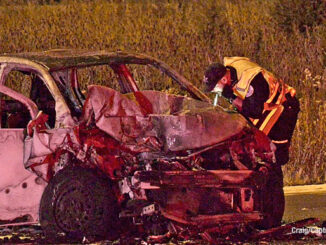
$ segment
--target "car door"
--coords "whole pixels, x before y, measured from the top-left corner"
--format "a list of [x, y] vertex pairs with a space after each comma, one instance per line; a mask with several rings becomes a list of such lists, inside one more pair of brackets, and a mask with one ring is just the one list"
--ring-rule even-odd
[[0, 115], [1, 122], [0, 135], [0, 220], [10, 221], [20, 217], [26, 216], [26, 221], [36, 221], [39, 201], [45, 185], [35, 174], [25, 169], [23, 162], [24, 146], [24, 132], [29, 121], [35, 118], [38, 112], [37, 107], [33, 101], [21, 94], [5, 86], [0, 85], [1, 102]]

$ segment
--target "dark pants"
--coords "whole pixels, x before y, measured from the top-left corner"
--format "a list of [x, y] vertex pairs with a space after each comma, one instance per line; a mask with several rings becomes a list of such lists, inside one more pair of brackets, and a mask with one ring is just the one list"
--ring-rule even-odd
[[[291, 97], [288, 93], [286, 96], [286, 100], [283, 104], [284, 110], [279, 119], [273, 127], [268, 135], [273, 141], [277, 148], [275, 153], [276, 159], [278, 165], [282, 165], [286, 164], [289, 160], [289, 149], [291, 140], [298, 116], [299, 110], [300, 112], [300, 107], [299, 102], [296, 97]], [[279, 143], [286, 140], [288, 141], [284, 143]]]

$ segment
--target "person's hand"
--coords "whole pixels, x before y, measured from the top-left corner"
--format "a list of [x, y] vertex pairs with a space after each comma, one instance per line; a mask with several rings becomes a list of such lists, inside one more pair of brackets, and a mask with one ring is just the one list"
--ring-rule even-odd
[[225, 85], [222, 92], [222, 96], [228, 99], [234, 100], [236, 97], [236, 95], [234, 95], [232, 87], [228, 85]]

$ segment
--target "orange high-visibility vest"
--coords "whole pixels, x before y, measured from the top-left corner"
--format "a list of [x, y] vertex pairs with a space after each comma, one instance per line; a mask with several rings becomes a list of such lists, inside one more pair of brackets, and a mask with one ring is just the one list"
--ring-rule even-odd
[[234, 94], [244, 100], [248, 91], [250, 84], [254, 77], [260, 73], [263, 75], [269, 86], [269, 97], [265, 103], [262, 115], [259, 119], [250, 118], [253, 124], [267, 135], [268, 135], [271, 129], [277, 121], [282, 113], [284, 109], [282, 104], [286, 99], [285, 94], [289, 93], [294, 97], [296, 92], [295, 89], [285, 84], [282, 80], [278, 79], [271, 73], [245, 57], [224, 57], [224, 65], [234, 67], [237, 73], [238, 81], [233, 88]]

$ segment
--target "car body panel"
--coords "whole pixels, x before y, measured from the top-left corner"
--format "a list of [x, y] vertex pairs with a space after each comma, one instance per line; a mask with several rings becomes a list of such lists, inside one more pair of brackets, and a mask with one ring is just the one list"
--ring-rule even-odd
[[[214, 107], [205, 102], [201, 102], [191, 98], [173, 95], [169, 95], [165, 93], [156, 91], [141, 91], [129, 94], [125, 96], [114, 90], [109, 88], [98, 86], [89, 86], [89, 96], [86, 101], [85, 110], [86, 111], [84, 120], [88, 120], [92, 113], [94, 113], [97, 127], [106, 132], [120, 142], [127, 145], [137, 145], [137, 142], [147, 142], [143, 147], [142, 151], [152, 151], [156, 148], [157, 151], [178, 151], [194, 149], [216, 144], [237, 134], [249, 124], [243, 117], [236, 113], [228, 113], [220, 108]], [[162, 148], [157, 149], [157, 146], [162, 146]], [[133, 101], [127, 97], [135, 99]], [[152, 138], [152, 140], [144, 140], [146, 139]], [[146, 144], [148, 144], [148, 148], [146, 149]]]
[[[39, 201], [46, 185], [44, 181], [40, 180], [34, 173], [25, 169], [22, 165], [24, 154], [24, 142], [25, 136], [24, 129], [20, 128], [0, 128], [0, 172], [4, 173], [0, 179], [0, 220], [5, 220], [10, 221], [28, 214], [25, 221], [32, 222], [36, 222], [38, 219], [38, 209]], [[26, 106], [30, 114], [31, 118], [35, 118], [38, 112], [35, 103], [26, 97], [0, 84], [0, 92], [15, 99]], [[13, 121], [17, 119], [14, 112], [11, 116]], [[1, 110], [2, 113], [3, 108]]]

